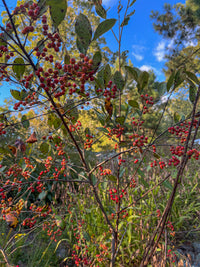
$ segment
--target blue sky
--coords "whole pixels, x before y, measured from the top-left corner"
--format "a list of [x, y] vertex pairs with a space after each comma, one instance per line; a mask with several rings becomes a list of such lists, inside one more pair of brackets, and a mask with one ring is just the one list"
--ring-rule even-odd
[[[167, 46], [173, 45], [169, 41], [165, 40], [154, 31], [153, 26], [153, 22], [150, 18], [150, 14], [152, 10], [162, 11], [164, 3], [176, 4], [177, 3], [185, 3], [185, 0], [137, 0], [133, 6], [133, 9], [135, 9], [135, 14], [130, 18], [128, 26], [124, 27], [123, 39], [122, 44], [122, 50], [129, 50], [128, 58], [130, 58], [135, 67], [137, 67], [143, 70], [147, 70], [153, 69], [156, 75], [158, 80], [163, 81], [165, 78], [162, 72], [162, 67], [163, 69], [165, 63], [164, 56]], [[108, 14], [108, 18], [117, 18], [117, 11], [118, 0], [103, 0], [103, 4], [106, 9], [110, 7]], [[8, 84], [5, 86], [0, 86], [0, 105], [2, 105], [5, 98], [7, 98], [10, 96], [9, 92], [11, 88]], [[117, 50], [117, 44], [112, 34], [109, 31], [105, 36], [109, 46], [112, 47], [113, 52]], [[16, 0], [5, 0], [11, 11], [16, 5]], [[0, 12], [5, 11], [2, 1], [0, 0]], [[121, 0], [122, 5], [128, 1], [126, 0]], [[115, 27], [114, 30], [118, 30]]]
[[[159, 80], [164, 80], [165, 78], [162, 71], [165, 61], [164, 56], [167, 47], [171, 47], [173, 45], [172, 41], [164, 40], [159, 34], [154, 31], [153, 26], [153, 22], [150, 18], [151, 11], [154, 10], [162, 11], [163, 7], [166, 2], [172, 5], [179, 3], [185, 3], [185, 0], [137, 0], [133, 6], [133, 9], [135, 9], [135, 14], [130, 18], [128, 26], [124, 27], [124, 32], [122, 46], [122, 50], [129, 50], [129, 54], [128, 56], [131, 60], [135, 67], [145, 70], [153, 69], [156, 75]], [[116, 17], [116, 13], [118, 2], [118, 0], [102, 0], [105, 7], [110, 7], [108, 14], [110, 18], [112, 17]], [[114, 46], [115, 41], [113, 37], [109, 34], [105, 34], [109, 45], [112, 41]], [[128, 1], [122, 0], [121, 3], [126, 3]]]

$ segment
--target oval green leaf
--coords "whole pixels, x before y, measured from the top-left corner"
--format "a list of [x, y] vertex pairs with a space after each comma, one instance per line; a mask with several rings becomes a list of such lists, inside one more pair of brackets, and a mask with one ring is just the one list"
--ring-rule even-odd
[[181, 120], [181, 117], [179, 113], [177, 112], [175, 112], [174, 115], [174, 122], [177, 123]]
[[173, 71], [169, 78], [167, 82], [167, 92], [169, 92], [174, 82], [175, 74], [175, 72]]
[[56, 29], [64, 19], [66, 14], [67, 8], [67, 1], [65, 0], [48, 0], [47, 3], [50, 7], [50, 13], [53, 24]]
[[17, 90], [12, 90], [11, 88], [10, 92], [14, 99], [18, 100], [22, 100], [21, 93], [21, 92]]
[[195, 86], [190, 86], [189, 91], [189, 99], [193, 105], [196, 99], [196, 91], [197, 93], [196, 88]]
[[122, 76], [121, 72], [117, 71], [116, 71], [114, 75], [114, 82], [117, 87], [117, 89], [121, 91], [124, 87], [125, 86], [125, 82]]
[[92, 28], [90, 22], [86, 16], [84, 14], [80, 13], [76, 18], [75, 27], [75, 31], [79, 39], [79, 41], [83, 42], [83, 40], [85, 40], [84, 42], [88, 44], [90, 43], [92, 36]]
[[24, 128], [27, 128], [25, 129], [29, 128], [30, 124], [28, 119], [27, 119], [26, 115], [23, 115], [21, 119], [21, 122]]
[[116, 21], [116, 19], [108, 19], [104, 21], [99, 24], [94, 34], [93, 41], [95, 40], [108, 31], [115, 25]]
[[105, 9], [104, 10], [103, 6], [98, 3], [98, 4], [95, 5], [95, 8], [96, 12], [101, 18], [106, 19], [107, 15], [107, 13]]
[[47, 154], [49, 150], [49, 145], [45, 142], [43, 142], [40, 146], [39, 150], [40, 148], [40, 150], [43, 154]]
[[131, 107], [138, 108], [139, 110], [139, 105], [137, 101], [135, 100], [129, 100], [128, 103]]
[[25, 71], [25, 64], [23, 58], [19, 57], [15, 59], [13, 63], [12, 69], [14, 73], [18, 80], [20, 80], [23, 75]]

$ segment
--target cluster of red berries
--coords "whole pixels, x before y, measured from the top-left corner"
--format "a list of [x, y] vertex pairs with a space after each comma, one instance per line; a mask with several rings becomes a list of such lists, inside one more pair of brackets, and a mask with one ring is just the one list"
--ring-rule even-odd
[[118, 159], [118, 165], [120, 165], [126, 161], [124, 158], [123, 160], [121, 156], [119, 156]]
[[[77, 121], [74, 125], [72, 124], [69, 125], [69, 129], [71, 132], [75, 132], [76, 130], [80, 130], [80, 128], [82, 125], [80, 121]], [[74, 117], [70, 118], [73, 119], [73, 118]]]
[[28, 227], [28, 228], [32, 228], [36, 223], [37, 222], [35, 218], [34, 217], [32, 218], [26, 218], [22, 223], [22, 225]]
[[56, 222], [51, 223], [49, 222], [45, 222], [43, 225], [43, 231], [46, 231], [48, 236], [52, 237], [51, 238], [51, 240], [54, 240], [52, 241], [57, 242], [57, 238], [62, 235], [62, 231], [61, 229], [57, 227]]
[[154, 104], [153, 99], [153, 97], [148, 95], [149, 94], [142, 95], [144, 94], [140, 95], [141, 99], [142, 99], [143, 107], [143, 114], [145, 114], [149, 112], [149, 107], [150, 107]]
[[174, 156], [172, 156], [171, 160], [170, 158], [168, 164], [170, 167], [173, 163], [174, 166], [176, 166], [180, 164], [180, 160], [176, 157]]
[[[147, 144], [148, 141], [148, 137], [144, 137], [144, 135], [141, 135], [141, 136], [137, 134], [133, 134], [132, 136], [131, 134], [131, 139], [135, 138], [133, 142], [133, 146], [142, 147], [146, 144]], [[130, 136], [129, 137], [130, 139]]]
[[116, 136], [116, 138], [120, 138], [121, 136], [122, 135], [123, 135], [125, 129], [124, 128], [124, 127], [119, 124], [117, 124], [115, 129], [114, 127], [112, 130], [112, 134]]
[[93, 136], [88, 134], [86, 134], [86, 138], [87, 138], [85, 142], [84, 143], [84, 149], [92, 148], [91, 147], [91, 146], [93, 142]]
[[130, 181], [130, 188], [135, 188], [136, 186], [136, 182], [134, 178], [133, 177]]
[[173, 262], [171, 263], [175, 263], [177, 261], [177, 257], [174, 251], [173, 253], [170, 248], [167, 252], [167, 257], [171, 259], [170, 260]]
[[122, 188], [122, 192], [119, 194], [117, 193], [117, 189], [114, 188], [109, 190], [110, 198], [110, 199], [116, 203], [118, 203], [119, 202], [121, 198], [124, 198], [122, 197], [128, 193], [123, 189]]
[[188, 151], [187, 150], [187, 154], [189, 157], [190, 158], [193, 156], [194, 159], [198, 160], [200, 155], [200, 151], [197, 151], [196, 149], [192, 149]]
[[103, 95], [108, 99], [106, 100], [110, 100], [112, 97], [113, 99], [117, 97], [116, 96], [117, 90], [118, 90], [116, 85], [114, 84], [113, 86], [112, 83], [114, 82], [110, 81], [109, 80], [107, 87], [104, 91], [100, 88], [95, 91], [98, 93], [104, 92], [103, 93]]
[[15, 7], [14, 11], [13, 9], [13, 14], [27, 14], [32, 20], [36, 20], [37, 19], [40, 12], [40, 7], [35, 3], [30, 4], [28, 1], [27, 3], [23, 4], [22, 4], [19, 6]]
[[99, 168], [100, 174], [101, 176], [108, 175], [112, 174], [112, 171], [109, 169], [103, 169], [102, 165], [101, 167], [100, 165]]
[[[173, 126], [168, 128], [168, 132], [179, 137], [181, 137], [181, 143], [184, 143], [186, 140], [189, 132], [188, 128], [190, 127], [191, 123], [191, 121], [186, 121], [182, 123], [181, 122], [180, 126], [175, 126], [175, 127]], [[193, 127], [196, 128], [198, 121], [195, 119], [193, 123]]]
[[168, 221], [167, 223], [167, 227], [171, 230], [170, 235], [174, 236], [175, 234], [174, 228], [171, 221]]
[[178, 146], [176, 147], [172, 146], [171, 145], [170, 150], [172, 154], [172, 155], [176, 155], [180, 157], [181, 156], [185, 153], [184, 152], [185, 147], [183, 146]]
[[139, 126], [139, 129], [141, 129], [141, 127], [144, 122], [143, 120], [137, 119], [136, 121], [135, 117], [132, 117], [132, 124], [135, 126]]

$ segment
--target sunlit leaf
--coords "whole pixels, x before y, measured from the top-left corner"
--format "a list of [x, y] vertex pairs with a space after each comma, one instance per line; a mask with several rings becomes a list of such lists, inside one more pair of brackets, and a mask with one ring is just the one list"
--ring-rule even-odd
[[67, 1], [65, 0], [47, 0], [47, 4], [48, 4], [50, 8], [50, 12], [51, 18], [53, 22], [54, 27], [57, 28], [64, 19], [66, 14], [67, 8]]
[[117, 89], [121, 91], [124, 87], [125, 86], [125, 82], [120, 71], [116, 71], [114, 75], [114, 82], [117, 87]]
[[177, 112], [175, 112], [174, 115], [174, 122], [177, 123], [181, 120], [181, 117], [179, 113]]
[[23, 58], [18, 57], [18, 58], [15, 59], [13, 63], [14, 65], [13, 64], [12, 69], [14, 73], [18, 80], [20, 80], [23, 75], [25, 71], [25, 64]]
[[189, 99], [191, 102], [191, 103], [195, 104], [194, 103], [196, 99], [196, 95], [197, 91], [195, 86], [190, 86], [189, 89]]
[[185, 72], [190, 79], [198, 85], [199, 85], [199, 81], [197, 77], [193, 72], [187, 71]]
[[40, 146], [39, 150], [40, 148], [40, 150], [43, 154], [47, 154], [49, 150], [49, 145], [45, 142], [43, 142]]
[[125, 116], [120, 116], [115, 119], [116, 123], [118, 123], [122, 125], [124, 124], [125, 120]]
[[17, 90], [12, 90], [11, 88], [10, 92], [14, 99], [18, 100], [22, 100], [21, 93], [21, 92]]
[[21, 122], [24, 128], [27, 128], [25, 129], [29, 128], [30, 124], [28, 119], [27, 119], [26, 115], [23, 115], [21, 119]]
[[103, 7], [102, 5], [98, 4], [96, 4], [95, 7], [96, 12], [101, 18], [106, 19], [107, 15], [106, 11]]
[[130, 77], [131, 78], [135, 80], [136, 82], [138, 79], [138, 74], [135, 68], [130, 66], [125, 66], [125, 69]]
[[80, 52], [85, 54], [87, 51], [89, 45], [91, 41], [92, 35], [92, 28], [90, 22], [86, 16], [84, 14], [80, 13], [76, 18], [75, 26], [75, 30], [77, 37], [76, 43], [78, 48]]
[[115, 25], [116, 21], [116, 19], [108, 19], [104, 21], [99, 24], [94, 34], [93, 40], [95, 40], [108, 31]]
[[167, 92], [169, 92], [174, 82], [175, 74], [175, 72], [173, 71], [169, 78], [167, 82]]
[[128, 103], [129, 105], [135, 108], [139, 108], [139, 105], [137, 101], [135, 100], [129, 100]]

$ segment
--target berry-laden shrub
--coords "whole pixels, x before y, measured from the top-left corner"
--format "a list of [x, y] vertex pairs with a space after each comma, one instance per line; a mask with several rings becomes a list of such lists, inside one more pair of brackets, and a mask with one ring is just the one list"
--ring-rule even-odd
[[[11, 123], [13, 116], [2, 113], [0, 119], [1, 152], [0, 177], [0, 201], [1, 217], [11, 229], [7, 238], [1, 245], [1, 251], [5, 262], [9, 263], [9, 253], [14, 249], [10, 245], [15, 235], [35, 235], [42, 229], [56, 246], [54, 253], [58, 251], [63, 241], [67, 242], [68, 250], [62, 261], [67, 264], [73, 264], [77, 266], [113, 266], [117, 265], [130, 266], [146, 266], [157, 255], [162, 255], [166, 249], [157, 250], [165, 237], [164, 230], [169, 232], [168, 238], [172, 244], [175, 234], [174, 223], [168, 219], [178, 188], [182, 183], [184, 168], [189, 160], [198, 160], [200, 153], [195, 143], [200, 122], [196, 115], [197, 103], [200, 91], [199, 81], [194, 73], [182, 69], [174, 70], [167, 83], [156, 84], [171, 94], [184, 82], [190, 82], [190, 99], [193, 105], [192, 115], [187, 119], [181, 118], [179, 114], [174, 114], [174, 125], [165, 130], [162, 134], [157, 135], [156, 128], [150, 131], [145, 126], [145, 117], [155, 115], [161, 95], [155, 99], [149, 93], [149, 73], [127, 65], [120, 50], [123, 29], [127, 24], [130, 17], [126, 12], [133, 7], [134, 1], [127, 1], [127, 8], [118, 7], [118, 13], [124, 18], [119, 24], [120, 34], [115, 36], [119, 45], [117, 70], [110, 64], [104, 64], [101, 51], [90, 50], [91, 43], [98, 42], [98, 38], [115, 26], [116, 19], [106, 19], [106, 11], [99, 1], [92, 1], [97, 14], [102, 18], [102, 22], [94, 29], [86, 15], [80, 12], [72, 26], [72, 35], [76, 35], [76, 44], [79, 54], [76, 58], [69, 55], [61, 27], [68, 9], [66, 0], [56, 1], [28, 1], [16, 7], [13, 12], [9, 11], [7, 4], [3, 1], [7, 16], [4, 26], [1, 26], [0, 41], [0, 81], [15, 84], [17, 88], [10, 91], [15, 103], [11, 111], [14, 115], [16, 121]], [[95, 112], [96, 127], [90, 127], [90, 121], [81, 122], [82, 109], [86, 113]], [[94, 151], [93, 144], [100, 147], [101, 139], [107, 140], [112, 149], [103, 153]], [[130, 84], [135, 85], [135, 98], [126, 100], [127, 89]], [[47, 126], [47, 131], [33, 123], [34, 119]], [[34, 117], [28, 115], [29, 109], [35, 109]], [[176, 258], [174, 254], [168, 257], [168, 262]], [[165, 110], [159, 116], [159, 126]], [[160, 144], [159, 141], [164, 137], [167, 142]], [[159, 145], [170, 148], [163, 151]]]

